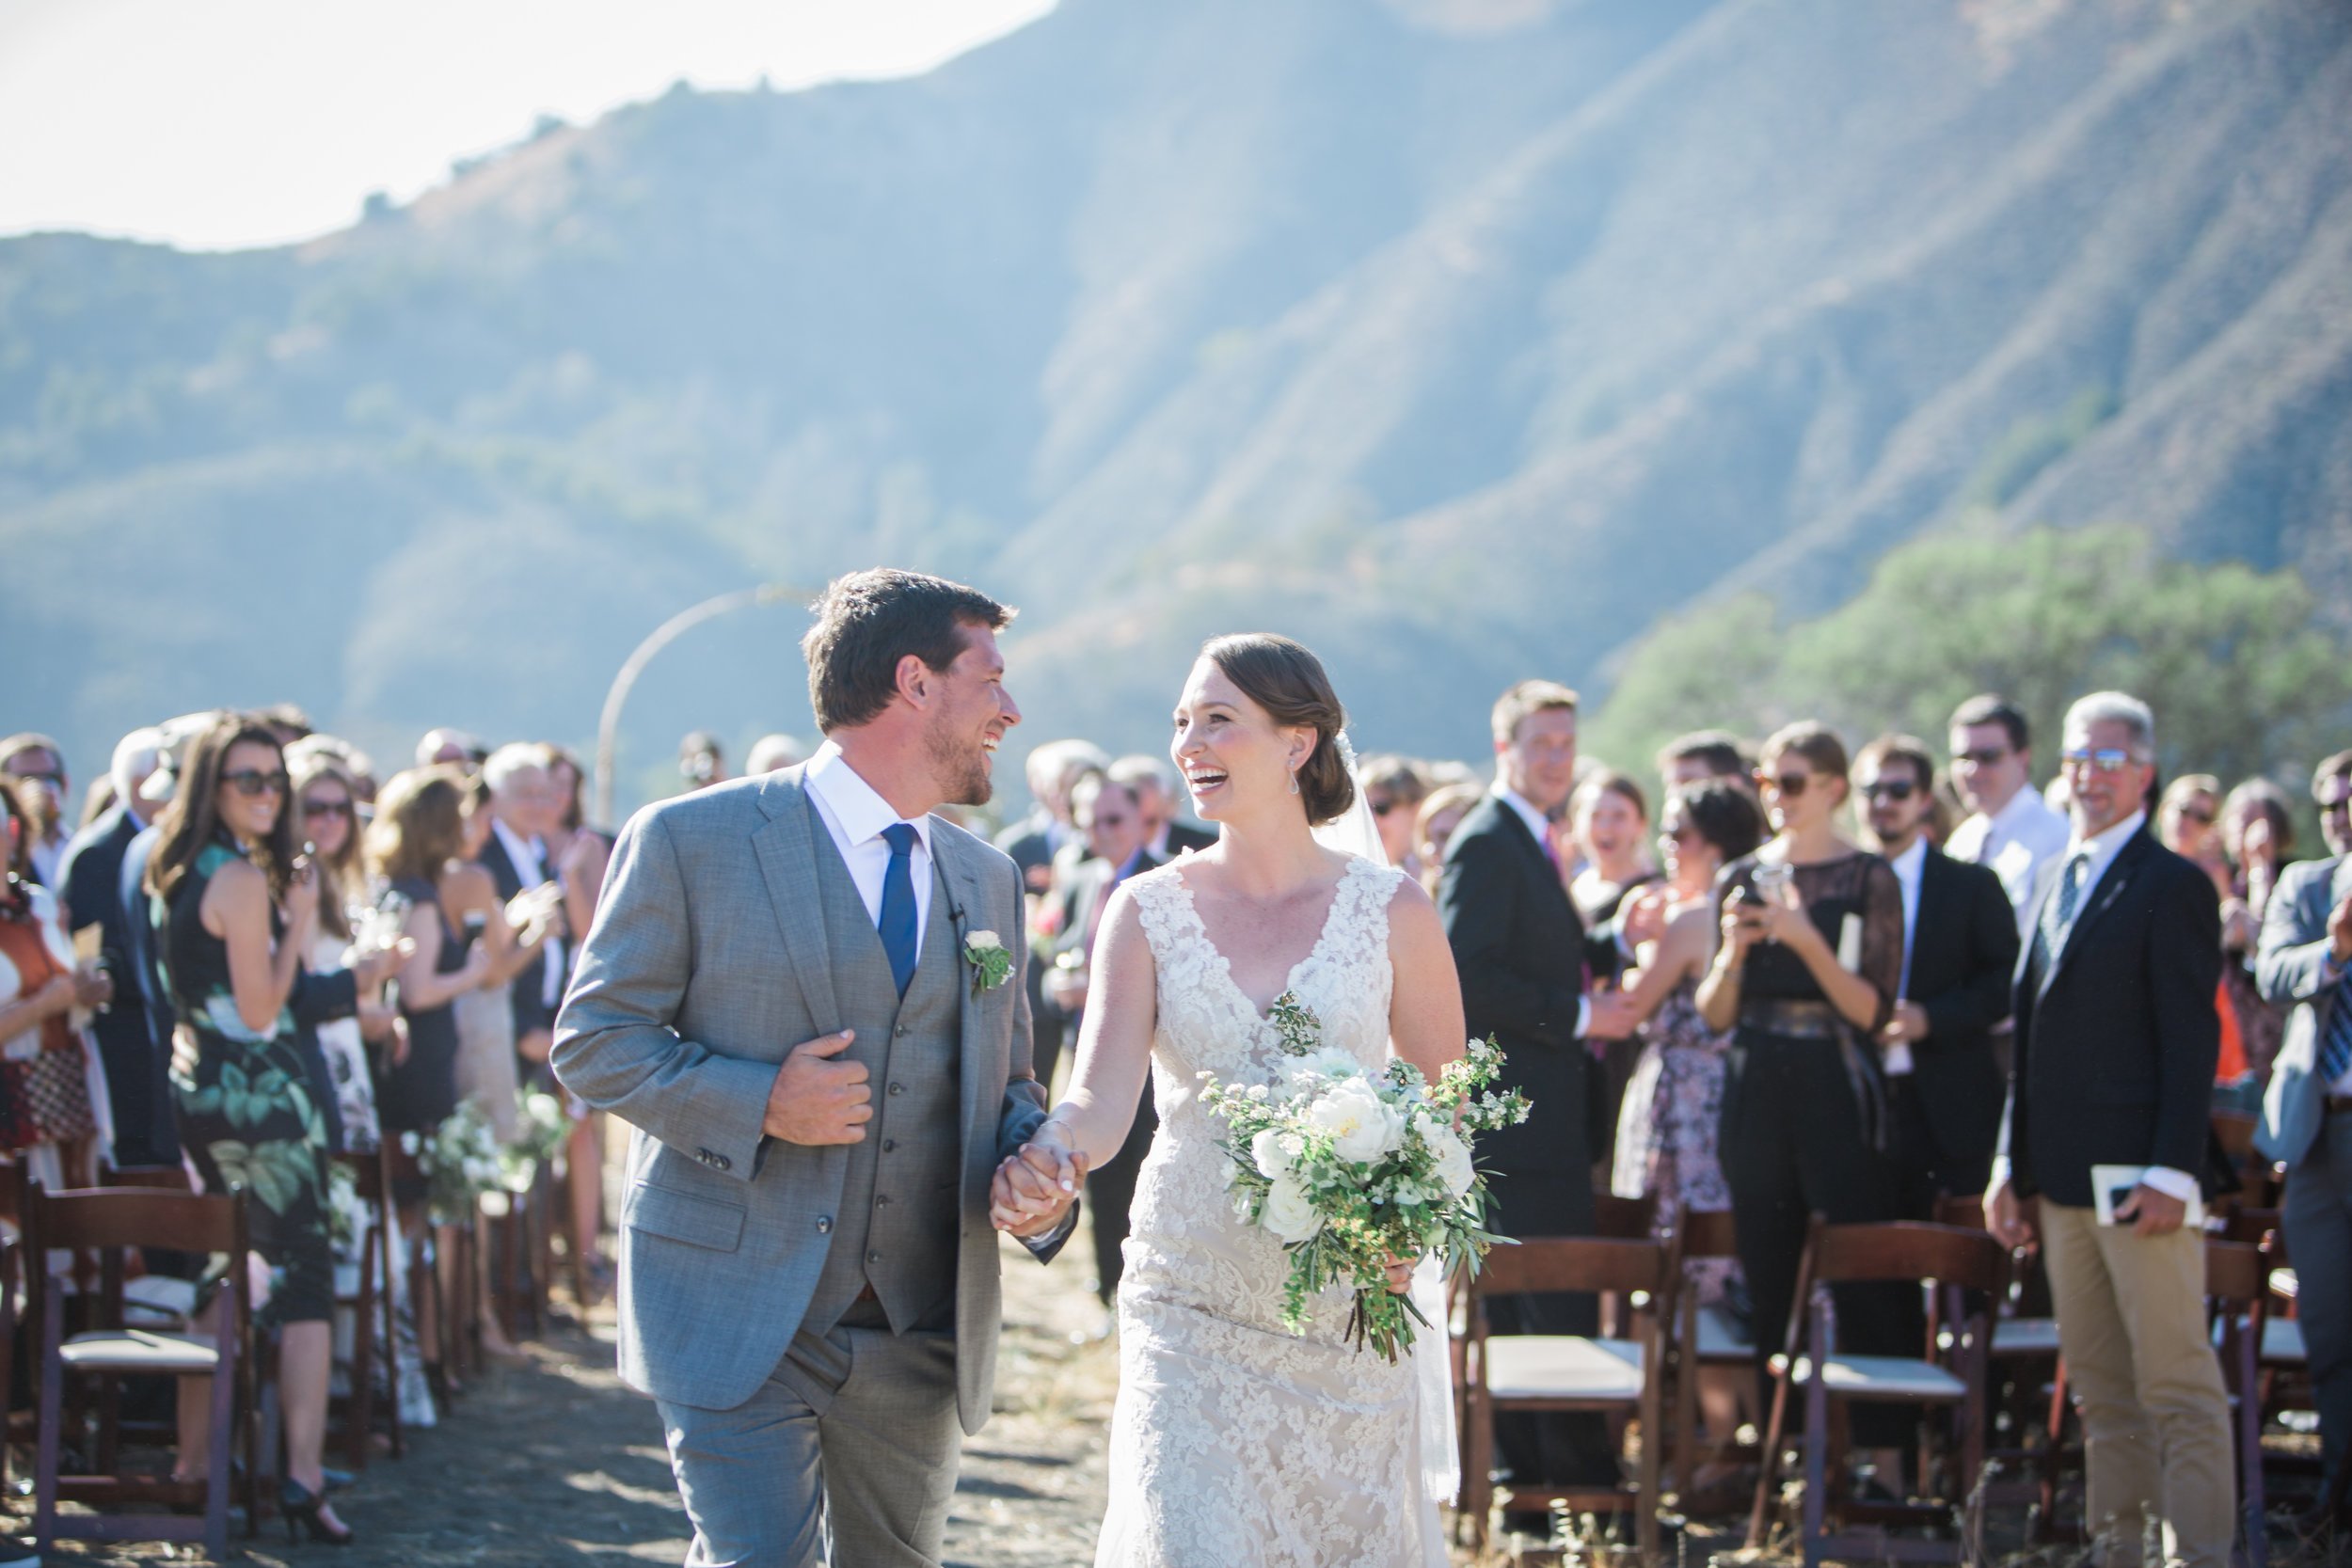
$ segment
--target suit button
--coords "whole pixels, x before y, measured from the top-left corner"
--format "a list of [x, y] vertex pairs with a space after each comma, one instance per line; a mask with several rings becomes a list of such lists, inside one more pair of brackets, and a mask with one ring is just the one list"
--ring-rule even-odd
[[878, 1251], [869, 1251], [866, 1257], [866, 1262], [870, 1265], [878, 1265], [882, 1261], [882, 1254]]
[[816, 1223], [816, 1229], [821, 1234], [829, 1233], [833, 1227], [833, 1222], [830, 1216], [820, 1216]]
[[885, 1138], [882, 1145], [882, 1152], [887, 1153], [895, 1151], [895, 1140]]
[[887, 1194], [876, 1196], [875, 1202], [878, 1207], [887, 1205], [891, 1201]]
[[898, 1025], [894, 1028], [894, 1037], [904, 1037], [909, 1032], [908, 1026]]
[[720, 1154], [712, 1153], [708, 1159], [712, 1168], [724, 1173], [730, 1168], [731, 1163], [727, 1157]]
[[904, 1091], [904, 1086], [901, 1083], [893, 1082], [888, 1085], [887, 1094], [894, 1097], [901, 1095]]

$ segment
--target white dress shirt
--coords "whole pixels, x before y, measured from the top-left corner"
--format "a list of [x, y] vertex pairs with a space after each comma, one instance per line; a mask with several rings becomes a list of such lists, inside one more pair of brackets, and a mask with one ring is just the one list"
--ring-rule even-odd
[[879, 929], [884, 887], [891, 853], [883, 830], [903, 820], [916, 832], [909, 866], [914, 901], [916, 952], [922, 950], [933, 884], [930, 816], [905, 819], [849, 764], [837, 743], [828, 739], [811, 758], [804, 771], [804, 784], [849, 870], [868, 914]]
[[[1911, 847], [1889, 862], [1900, 885], [1904, 936], [1903, 955], [1897, 998], [1908, 998], [1921, 884], [1928, 846], [1924, 833], [1915, 838]], [[1882, 1059], [1884, 1070], [1895, 1077], [1913, 1073], [1915, 1062], [1907, 1041], [1887, 1047]]]
[[1956, 827], [1944, 849], [1951, 858], [1981, 864], [1993, 869], [2001, 881], [2017, 918], [2021, 942], [2031, 942], [2036, 877], [2048, 862], [2065, 850], [2072, 833], [2067, 816], [2049, 806], [2042, 795], [2029, 784], [2021, 787], [1998, 812], [1988, 817], [1979, 813]]
[[[542, 841], [536, 837], [526, 839], [513, 831], [502, 819], [493, 816], [492, 830], [504, 848], [525, 891], [549, 880]], [[564, 949], [562, 938], [550, 935], [541, 951], [544, 960], [541, 1002], [551, 1010], [561, 1006], [565, 979]]]
[[[1534, 836], [1539, 850], [1547, 850], [1550, 843], [1550, 825], [1545, 816], [1516, 791], [1499, 783], [1494, 789], [1495, 796], [1517, 814]], [[1581, 1038], [1587, 1034], [1591, 1014], [1590, 998], [1580, 993], [1575, 1033]], [[1584, 974], [1583, 953], [1575, 954], [1579, 974]], [[1546, 860], [1549, 863], [1553, 857], [1547, 851]]]

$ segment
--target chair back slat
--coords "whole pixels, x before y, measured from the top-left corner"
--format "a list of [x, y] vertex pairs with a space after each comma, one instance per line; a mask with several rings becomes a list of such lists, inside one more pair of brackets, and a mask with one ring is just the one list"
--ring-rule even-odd
[[1678, 1236], [1684, 1259], [1733, 1257], [1737, 1255], [1737, 1237], [1730, 1211], [1693, 1212], [1686, 1209], [1679, 1215]]
[[352, 1174], [356, 1196], [363, 1202], [373, 1205], [382, 1200], [386, 1185], [385, 1163], [380, 1153], [373, 1150], [364, 1152], [344, 1151], [332, 1156], [333, 1160]]
[[2250, 1306], [2266, 1296], [2270, 1262], [2261, 1245], [2210, 1238], [2205, 1242], [2205, 1292], [2210, 1300], [2240, 1307]]
[[1594, 1238], [1530, 1238], [1512, 1245], [1498, 1245], [1488, 1253], [1472, 1287], [1477, 1294], [1546, 1292], [1663, 1291], [1668, 1284], [1668, 1246], [1657, 1241]]
[[1639, 1240], [1650, 1237], [1656, 1217], [1655, 1197], [1627, 1198], [1605, 1193], [1597, 1193], [1594, 1197], [1593, 1236], [1610, 1239]]
[[105, 1188], [141, 1188], [167, 1191], [189, 1192], [195, 1190], [185, 1165], [171, 1164], [167, 1165], [106, 1166], [102, 1168], [100, 1186]]
[[27, 1231], [40, 1248], [95, 1249], [129, 1246], [157, 1246], [195, 1252], [230, 1252], [244, 1247], [243, 1195], [219, 1196], [135, 1188], [77, 1189], [48, 1193], [35, 1187], [27, 1196]]
[[1843, 1283], [1932, 1280], [1971, 1290], [1998, 1292], [2006, 1283], [2007, 1254], [1997, 1242], [1983, 1230], [1918, 1222], [1889, 1223], [1821, 1226], [1814, 1240], [1812, 1276], [1815, 1283]]

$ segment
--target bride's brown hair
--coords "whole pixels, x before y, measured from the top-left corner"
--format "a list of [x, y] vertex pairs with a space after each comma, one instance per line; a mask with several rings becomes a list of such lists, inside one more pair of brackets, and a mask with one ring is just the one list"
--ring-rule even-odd
[[1200, 653], [1279, 726], [1312, 727], [1316, 736], [1313, 749], [1295, 775], [1310, 826], [1318, 826], [1338, 817], [1354, 804], [1355, 785], [1336, 741], [1346, 723], [1345, 712], [1318, 657], [1302, 644], [1277, 634], [1253, 633], [1216, 637], [1204, 643]]

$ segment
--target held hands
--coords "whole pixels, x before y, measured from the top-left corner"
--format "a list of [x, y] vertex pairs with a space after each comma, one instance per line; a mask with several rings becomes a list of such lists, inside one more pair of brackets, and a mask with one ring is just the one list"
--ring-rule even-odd
[[834, 1059], [854, 1040], [854, 1031], [846, 1030], [798, 1044], [788, 1054], [771, 1089], [762, 1123], [764, 1132], [790, 1143], [810, 1146], [851, 1144], [866, 1139], [865, 1125], [874, 1115], [866, 1068], [858, 1062]]
[[1028, 1141], [1001, 1164], [991, 1183], [991, 1222], [998, 1228], [1019, 1239], [1043, 1234], [1057, 1226], [1076, 1197], [1089, 1165], [1084, 1151], [1068, 1149], [1057, 1137], [1047, 1136]]

